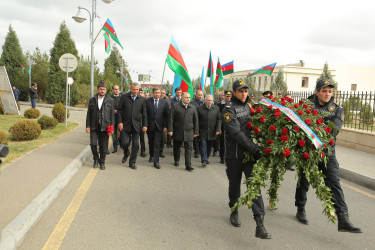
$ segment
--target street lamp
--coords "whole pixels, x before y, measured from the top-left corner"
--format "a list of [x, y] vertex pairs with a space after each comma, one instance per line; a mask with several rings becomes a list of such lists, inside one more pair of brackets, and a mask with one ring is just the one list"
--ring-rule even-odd
[[[91, 13], [88, 9], [78, 6], [78, 13], [74, 16], [72, 17], [76, 22], [81, 23], [83, 22], [87, 19], [81, 16], [81, 11], [82, 9], [88, 12], [88, 13], [90, 17], [90, 29], [91, 49], [91, 82], [90, 80], [91, 86], [91, 97], [95, 96], [94, 95], [94, 43], [93, 39], [94, 39], [93, 35], [94, 25], [94, 19], [96, 16], [96, 4], [97, 0], [92, 0], [92, 9]], [[107, 4], [112, 2], [114, 0], [101, 0], [106, 3], [108, 3]]]

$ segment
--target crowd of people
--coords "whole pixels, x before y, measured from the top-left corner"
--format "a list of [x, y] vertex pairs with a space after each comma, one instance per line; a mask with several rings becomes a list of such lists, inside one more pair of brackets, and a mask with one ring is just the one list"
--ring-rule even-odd
[[[144, 136], [148, 135], [149, 161], [157, 169], [161, 168], [159, 157], [165, 157], [164, 147], [173, 147], [173, 163], [175, 167], [180, 167], [180, 156], [182, 146], [185, 152], [184, 166], [186, 170], [190, 172], [194, 170], [191, 160], [192, 157], [201, 158], [201, 167], [206, 167], [209, 163], [209, 158], [213, 148], [213, 156], [219, 152], [221, 164], [226, 164], [226, 172], [229, 182], [229, 207], [232, 208], [240, 196], [242, 173], [248, 179], [251, 175], [254, 162], [244, 162], [244, 152], [250, 152], [256, 160], [261, 158], [260, 147], [250, 139], [245, 125], [250, 121], [250, 110], [255, 101], [253, 96], [249, 96], [247, 83], [237, 79], [233, 84], [232, 91], [228, 90], [223, 92], [215, 103], [212, 95], [208, 94], [204, 95], [199, 89], [192, 100], [189, 92], [182, 92], [181, 88], [175, 88], [175, 97], [169, 98], [165, 91], [157, 87], [152, 89], [151, 98], [146, 95], [137, 83], [131, 83], [129, 92], [120, 94], [118, 85], [113, 85], [111, 97], [106, 95], [107, 88], [104, 81], [100, 81], [97, 87], [97, 94], [90, 99], [87, 113], [86, 126], [86, 132], [90, 134], [90, 143], [94, 161], [93, 167], [105, 170], [105, 159], [108, 152], [108, 141], [111, 134], [113, 139], [113, 153], [116, 153], [119, 146], [123, 151], [122, 163], [128, 162], [130, 169], [137, 169], [136, 162], [140, 145], [141, 147], [141, 156], [145, 158], [146, 152]], [[327, 166], [319, 166], [326, 175], [325, 183], [332, 190], [338, 222], [338, 230], [356, 233], [361, 233], [360, 229], [353, 226], [349, 220], [348, 210], [340, 184], [338, 165], [334, 152], [330, 157]], [[342, 108], [333, 102], [333, 84], [327, 80], [322, 80], [317, 83], [315, 95], [310, 98], [318, 112], [331, 112], [324, 120], [334, 122], [339, 131], [343, 122]], [[252, 210], [256, 226], [255, 236], [262, 239], [272, 238], [264, 226], [264, 219], [265, 211], [262, 197], [259, 189], [259, 196], [253, 202]], [[303, 224], [308, 224], [308, 220], [305, 212], [306, 196], [309, 184], [304, 175], [297, 185], [295, 199], [297, 210], [296, 218]], [[237, 208], [230, 213], [230, 223], [237, 228], [241, 225]], [[263, 96], [272, 95], [272, 92], [264, 92]]]

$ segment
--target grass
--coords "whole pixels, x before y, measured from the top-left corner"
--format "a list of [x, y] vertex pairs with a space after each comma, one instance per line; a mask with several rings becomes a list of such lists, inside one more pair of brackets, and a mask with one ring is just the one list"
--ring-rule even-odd
[[[31, 151], [47, 143], [50, 143], [55, 140], [61, 135], [66, 133], [70, 131], [78, 126], [78, 124], [73, 122], [68, 122], [68, 126], [69, 127], [65, 128], [65, 123], [59, 123], [54, 129], [48, 130], [42, 130], [41, 135], [37, 139], [30, 141], [22, 141], [20, 142], [12, 140], [12, 136], [8, 131], [11, 126], [15, 123], [20, 121], [26, 118], [15, 115], [0, 115], [0, 130], [1, 130], [7, 133], [9, 152], [8, 156], [5, 157], [1, 166], [0, 167], [14, 160], [30, 151]], [[38, 119], [33, 119], [36, 121]]]

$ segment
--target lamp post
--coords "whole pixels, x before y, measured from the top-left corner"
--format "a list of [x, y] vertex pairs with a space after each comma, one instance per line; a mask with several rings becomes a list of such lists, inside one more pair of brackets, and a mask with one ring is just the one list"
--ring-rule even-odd
[[[94, 95], [94, 39], [93, 35], [94, 27], [94, 19], [96, 16], [96, 0], [92, 0], [92, 9], [91, 13], [88, 9], [78, 6], [78, 13], [74, 16], [72, 17], [76, 22], [81, 23], [83, 22], [87, 19], [83, 17], [82, 18], [81, 13], [80, 13], [82, 9], [88, 12], [90, 19], [90, 29], [91, 49], [91, 79], [90, 83], [91, 87], [91, 97], [95, 96]], [[114, 0], [101, 0], [106, 3], [110, 3]]]

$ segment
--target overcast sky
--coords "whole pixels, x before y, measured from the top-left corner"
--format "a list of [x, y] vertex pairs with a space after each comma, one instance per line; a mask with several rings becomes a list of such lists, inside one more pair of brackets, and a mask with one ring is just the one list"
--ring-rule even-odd
[[[222, 64], [234, 60], [234, 71], [257, 68], [263, 65], [275, 62], [282, 64], [296, 63], [300, 60], [310, 63], [340, 65], [370, 67], [375, 67], [375, 3], [371, 1], [340, 1], [336, 0], [292, 1], [269, 0], [265, 1], [236, 0], [228, 1], [217, 0], [213, 1], [195, 0], [142, 0], [134, 1], [116, 0], [110, 4], [97, 0], [97, 16], [93, 33], [97, 34], [107, 18], [110, 19], [124, 48], [121, 53], [128, 65], [133, 80], [137, 80], [136, 73], [151, 74], [151, 82], [160, 83], [171, 36], [173, 35], [180, 49], [191, 78], [199, 77], [203, 67], [207, 68], [209, 54], [211, 50], [215, 67], [219, 56]], [[0, 45], [4, 44], [5, 37], [11, 23], [18, 36], [23, 52], [32, 51], [37, 47], [49, 54], [61, 22], [65, 20], [80, 54], [90, 56], [89, 17], [87, 11], [82, 14], [88, 19], [79, 25], [71, 17], [76, 14], [78, 5], [91, 10], [92, 0], [0, 0]], [[102, 38], [95, 43], [95, 57], [102, 69], [107, 55], [104, 50], [104, 42]], [[165, 79], [173, 80], [173, 72], [166, 66]]]

